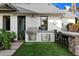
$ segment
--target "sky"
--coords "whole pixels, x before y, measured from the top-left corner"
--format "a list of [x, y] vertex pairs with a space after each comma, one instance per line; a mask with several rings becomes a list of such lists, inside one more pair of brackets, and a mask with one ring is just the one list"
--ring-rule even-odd
[[[61, 9], [65, 9], [63, 8], [66, 7], [70, 8], [72, 4], [73, 3], [52, 3], [53, 5]], [[79, 12], [76, 11], [75, 14], [77, 16], [79, 16]], [[79, 7], [79, 3], [76, 3], [76, 7]]]
[[[64, 9], [65, 6], [70, 6], [70, 8], [72, 3], [52, 3], [52, 4], [61, 9]], [[79, 7], [79, 3], [76, 3], [76, 6]]]

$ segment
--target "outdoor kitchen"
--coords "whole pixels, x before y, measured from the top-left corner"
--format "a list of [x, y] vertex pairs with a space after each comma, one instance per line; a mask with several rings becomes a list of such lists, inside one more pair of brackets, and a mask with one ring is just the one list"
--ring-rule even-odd
[[[48, 16], [42, 16], [40, 17], [41, 20], [32, 20], [34, 23], [35, 24], [35, 22], [39, 24], [38, 27], [36, 27], [37, 25], [34, 25], [34, 27], [31, 27], [30, 26], [28, 27], [26, 32], [28, 36], [28, 41], [30, 41], [30, 42], [54, 42], [54, 31], [53, 30], [49, 30], [49, 28], [50, 26], [49, 26], [49, 23], [50, 23], [48, 19]], [[33, 26], [33, 24], [31, 26]], [[34, 22], [34, 21], [36, 21]], [[38, 22], [39, 22], [39, 23]]]

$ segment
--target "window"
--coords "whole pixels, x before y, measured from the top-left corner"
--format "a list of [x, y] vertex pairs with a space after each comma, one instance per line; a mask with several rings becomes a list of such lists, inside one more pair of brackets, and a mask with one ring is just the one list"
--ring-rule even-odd
[[10, 16], [3, 16], [3, 29], [8, 30], [10, 30]]
[[46, 30], [47, 30], [48, 26], [48, 16], [41, 16], [41, 27]]

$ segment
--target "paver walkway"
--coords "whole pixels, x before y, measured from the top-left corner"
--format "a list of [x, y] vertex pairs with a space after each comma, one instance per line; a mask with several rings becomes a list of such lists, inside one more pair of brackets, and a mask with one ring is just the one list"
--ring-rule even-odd
[[21, 46], [23, 42], [13, 42], [11, 45], [11, 49], [7, 50], [0, 50], [0, 56], [10, 56]]

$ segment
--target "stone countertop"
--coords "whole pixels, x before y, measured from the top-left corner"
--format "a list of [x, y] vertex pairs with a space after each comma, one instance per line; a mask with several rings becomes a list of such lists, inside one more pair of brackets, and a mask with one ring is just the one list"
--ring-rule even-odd
[[54, 33], [54, 31], [53, 31], [41, 30], [31, 31], [27, 30], [26, 32], [31, 32], [42, 33]]
[[44, 30], [38, 30], [37, 33], [54, 33], [54, 31], [50, 31]]
[[79, 37], [79, 32], [74, 32], [64, 31], [60, 31], [61, 33], [68, 36]]

